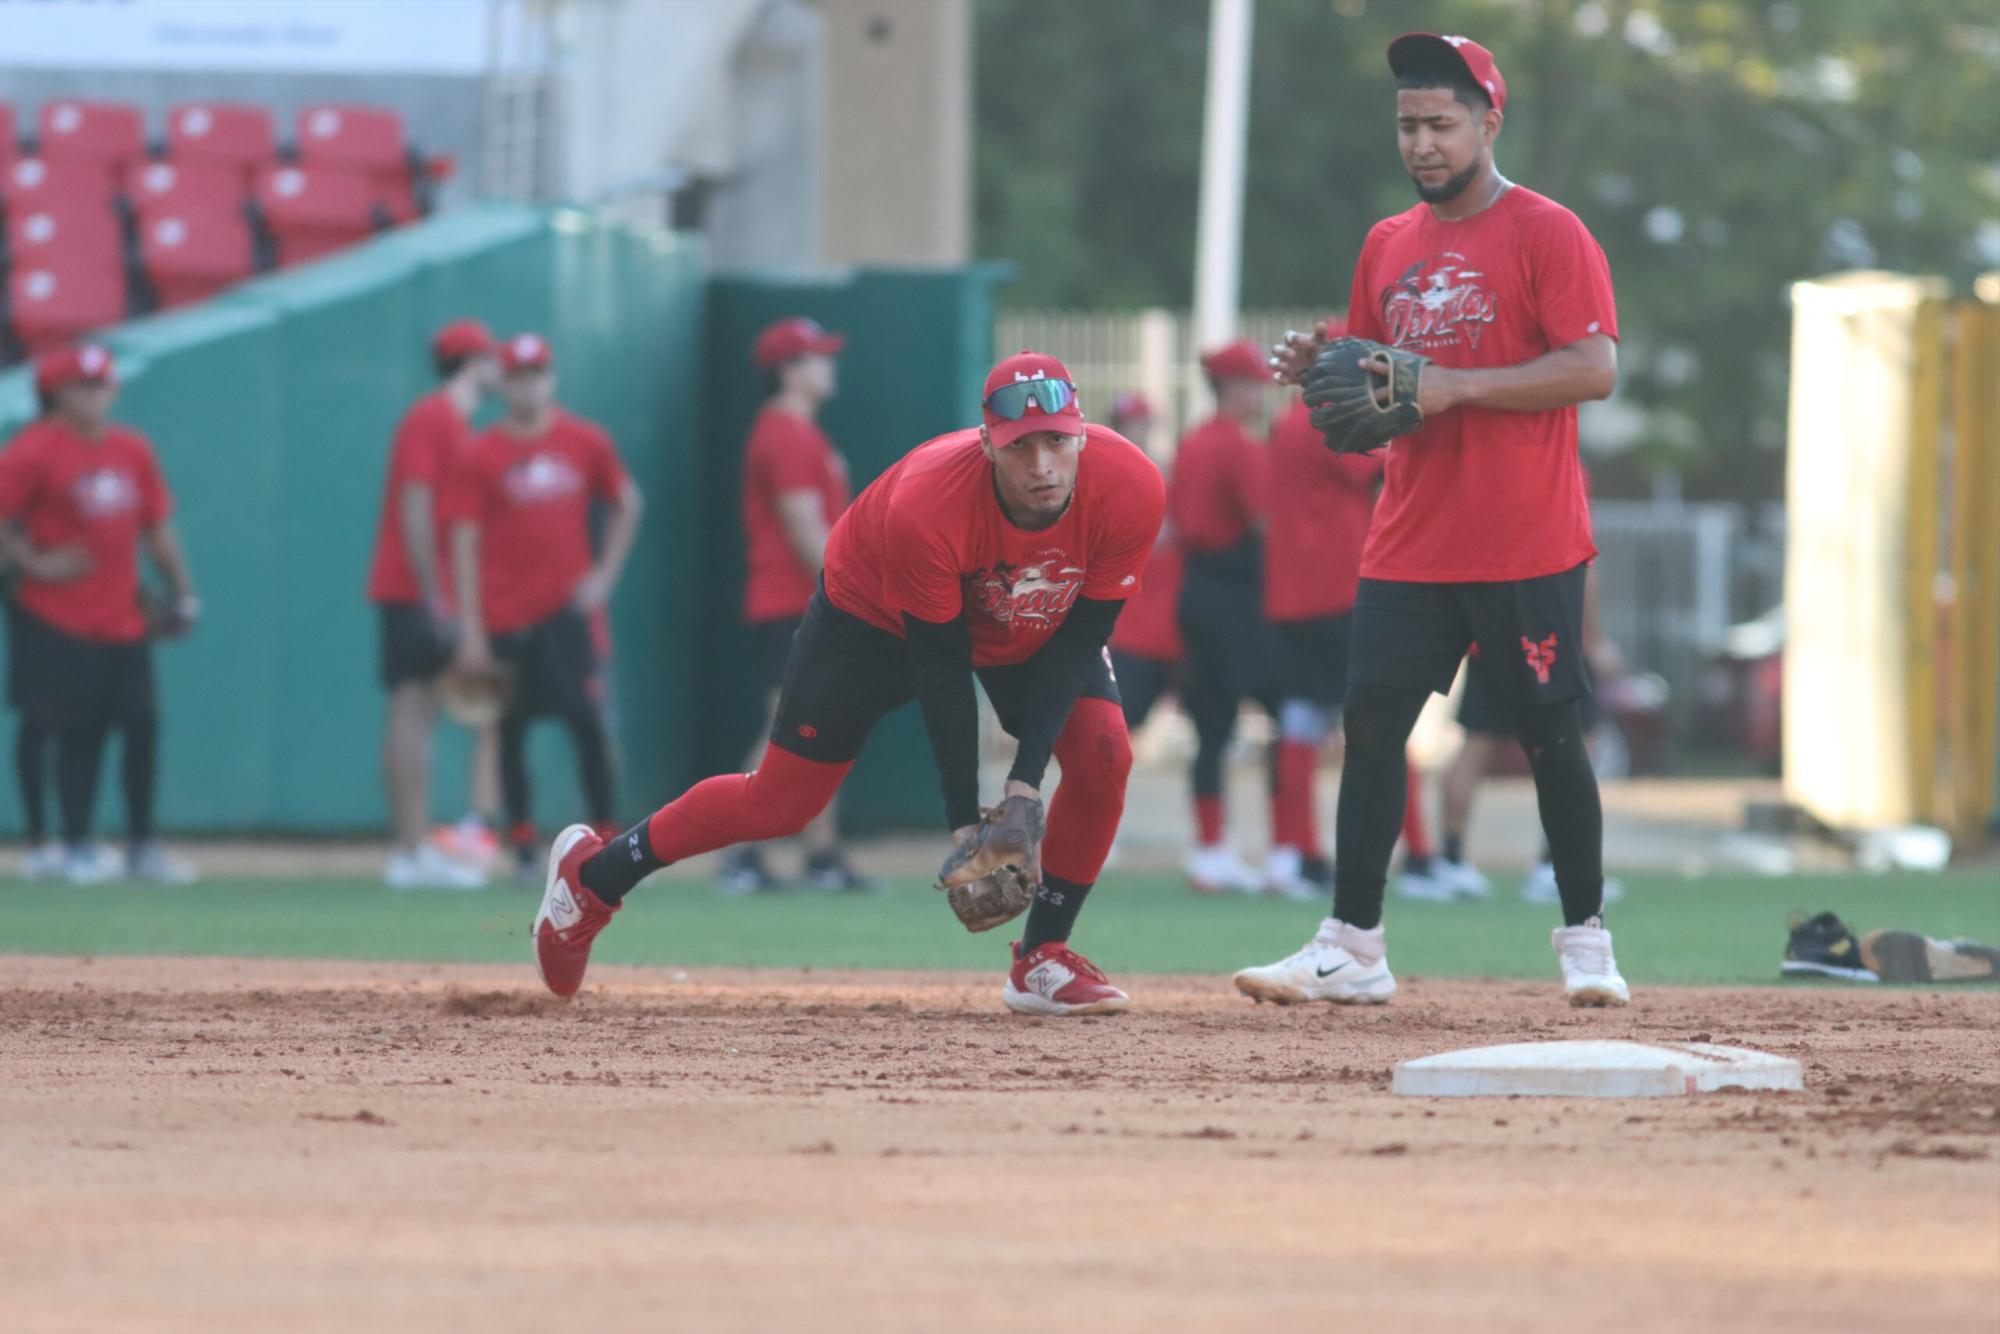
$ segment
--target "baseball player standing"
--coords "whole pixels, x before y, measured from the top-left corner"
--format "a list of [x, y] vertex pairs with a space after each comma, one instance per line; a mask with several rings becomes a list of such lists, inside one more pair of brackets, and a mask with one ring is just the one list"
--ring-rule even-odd
[[[1084, 423], [1069, 372], [1052, 356], [1023, 351], [998, 363], [985, 382], [983, 424], [923, 443], [868, 486], [832, 530], [822, 583], [793, 642], [769, 743], [755, 772], [708, 779], [608, 844], [584, 824], [563, 830], [550, 854], [547, 888], [532, 927], [540, 973], [552, 992], [570, 996], [582, 982], [592, 941], [651, 871], [723, 845], [795, 834], [831, 800], [879, 718], [916, 699], [929, 733], [954, 846], [940, 878], [954, 887], [950, 904], [970, 930], [986, 930], [1029, 911], [1002, 993], [1007, 1007], [1027, 1014], [1066, 1015], [1124, 1011], [1130, 1000], [1066, 942], [1116, 835], [1132, 756], [1106, 645], [1124, 600], [1134, 592], [1161, 524], [1165, 493], [1159, 471], [1137, 446], [1103, 427]], [[1018, 748], [1000, 806], [980, 814], [975, 675]], [[1040, 784], [1052, 755], [1063, 774], [1043, 831]]]
[[1579, 1005], [1625, 1004], [1630, 998], [1602, 920], [1602, 813], [1578, 706], [1592, 686], [1582, 653], [1584, 569], [1595, 554], [1577, 455], [1577, 403], [1609, 396], [1617, 382], [1616, 315], [1608, 265], [1595, 239], [1569, 210], [1502, 177], [1494, 163], [1507, 86], [1489, 51], [1466, 38], [1409, 33], [1391, 44], [1400, 152], [1422, 202], [1372, 228], [1354, 271], [1346, 341], [1290, 335], [1272, 358], [1282, 377], [1300, 381], [1332, 448], [1374, 448], [1391, 436], [1384, 486], [1363, 554], [1345, 710], [1346, 750], [1337, 817], [1333, 913], [1300, 951], [1276, 964], [1239, 971], [1235, 985], [1256, 999], [1382, 1003], [1394, 993], [1381, 922], [1386, 875], [1406, 796], [1406, 742], [1429, 693], [1447, 691], [1467, 648], [1476, 642], [1530, 759], [1565, 921], [1552, 935], [1570, 1002]]
[[[123, 735], [121, 774], [127, 821], [126, 873], [138, 879], [180, 884], [196, 878], [193, 868], [171, 856], [153, 839], [159, 715], [150, 639], [187, 633], [201, 610], [171, 517], [173, 501], [151, 446], [142, 435], [108, 419], [118, 389], [113, 358], [102, 346], [87, 344], [46, 354], [35, 365], [35, 386], [45, 411], [0, 452], [0, 548], [18, 572], [11, 690], [22, 717], [55, 737], [57, 794], [65, 858], [61, 874], [76, 884], [113, 878], [118, 869], [91, 849], [89, 838], [102, 756], [111, 730]], [[141, 601], [139, 556], [142, 549], [169, 585], [169, 601], [151, 624]]]
[[[604, 429], [557, 406], [552, 353], [545, 339], [528, 332], [506, 340], [499, 352], [504, 416], [471, 443], [451, 487], [452, 550], [460, 624], [457, 662], [468, 670], [486, 670], [495, 660], [513, 669], [513, 688], [500, 722], [500, 767], [510, 844], [518, 867], [531, 867], [535, 839], [525, 752], [528, 727], [536, 717], [555, 716], [572, 736], [590, 819], [609, 835], [613, 818], [612, 761], [604, 716], [603, 677], [589, 618], [608, 603], [636, 536], [642, 500]], [[600, 552], [593, 561], [589, 510], [593, 497], [609, 505]]]
[[394, 841], [383, 879], [392, 888], [477, 888], [485, 884], [484, 872], [451, 858], [428, 840], [433, 737], [438, 709], [437, 679], [452, 659], [455, 617], [444, 494], [471, 436], [469, 420], [494, 380], [494, 340], [478, 321], [460, 320], [444, 326], [432, 339], [431, 354], [439, 385], [413, 403], [399, 424], [393, 440], [368, 587], [380, 621], [380, 677], [389, 699], [382, 758], [394, 825]]
[[[790, 647], [819, 583], [831, 528], [851, 500], [848, 466], [816, 422], [817, 411], [836, 392], [836, 358], [846, 340], [804, 317], [790, 317], [765, 327], [753, 344], [752, 361], [767, 384], [766, 402], [754, 421], [745, 449], [742, 504], [746, 544], [745, 620], [755, 639], [767, 697], [765, 731], [776, 701]], [[840, 891], [868, 888], [870, 883], [853, 870], [838, 845], [837, 803], [830, 803], [804, 830], [806, 883], [814, 889]], [[755, 892], [779, 885], [755, 844], [730, 849], [717, 872], [720, 884], [735, 892]], [[746, 761], [754, 768], [761, 743]]]
[[1197, 842], [1185, 867], [1191, 886], [1199, 892], [1258, 891], [1265, 881], [1241, 861], [1228, 839], [1224, 795], [1225, 763], [1243, 700], [1256, 699], [1275, 715], [1267, 628], [1262, 611], [1262, 534], [1266, 505], [1266, 450], [1252, 430], [1262, 425], [1270, 397], [1269, 369], [1255, 345], [1245, 340], [1206, 353], [1201, 362], [1217, 403], [1215, 414], [1191, 428], [1178, 445], [1169, 482], [1168, 515], [1184, 559], [1179, 617], [1185, 651], [1184, 705], [1198, 737], [1191, 778]]

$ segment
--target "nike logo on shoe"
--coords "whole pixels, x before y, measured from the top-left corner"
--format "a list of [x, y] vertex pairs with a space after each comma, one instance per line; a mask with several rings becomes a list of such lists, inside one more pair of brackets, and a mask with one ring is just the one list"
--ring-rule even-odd
[[1316, 977], [1323, 979], [1349, 966], [1355, 961], [1350, 959], [1334, 966], [1333, 968], [1315, 968]]

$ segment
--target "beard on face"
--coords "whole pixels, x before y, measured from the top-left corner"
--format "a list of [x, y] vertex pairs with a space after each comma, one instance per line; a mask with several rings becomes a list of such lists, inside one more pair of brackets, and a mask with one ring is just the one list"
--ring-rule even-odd
[[1421, 180], [1413, 174], [1412, 181], [1420, 198], [1424, 203], [1435, 205], [1449, 202], [1461, 195], [1477, 176], [1480, 169], [1480, 162], [1476, 159], [1463, 170], [1449, 177], [1439, 185], [1426, 187]]

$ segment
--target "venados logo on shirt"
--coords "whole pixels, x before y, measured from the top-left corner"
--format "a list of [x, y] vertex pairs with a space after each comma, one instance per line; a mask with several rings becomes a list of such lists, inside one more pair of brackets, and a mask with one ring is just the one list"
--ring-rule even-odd
[[1470, 265], [1465, 255], [1446, 250], [1410, 266], [1381, 296], [1382, 323], [1391, 345], [1429, 350], [1462, 342], [1477, 349], [1485, 327], [1497, 318], [1497, 296], [1482, 272]]
[[557, 500], [576, 493], [583, 485], [583, 478], [566, 459], [556, 455], [537, 454], [507, 469], [502, 484], [510, 502], [519, 505], [529, 505]]
[[1020, 623], [1032, 627], [1050, 627], [1071, 608], [1082, 588], [1085, 570], [1067, 563], [1068, 559], [1060, 550], [1048, 550], [1019, 565], [1003, 561], [967, 576], [972, 599], [982, 612], [1005, 625]]
[[72, 484], [71, 494], [79, 512], [86, 518], [95, 520], [113, 518], [132, 512], [140, 503], [139, 489], [134, 479], [122, 470], [105, 467], [95, 469], [78, 476]]

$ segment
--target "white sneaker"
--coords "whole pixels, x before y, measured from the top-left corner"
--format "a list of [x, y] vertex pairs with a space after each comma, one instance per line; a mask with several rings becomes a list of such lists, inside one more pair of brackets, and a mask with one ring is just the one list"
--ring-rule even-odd
[[413, 850], [398, 849], [391, 852], [384, 873], [384, 883], [392, 890], [477, 890], [486, 887], [487, 877], [483, 870], [454, 859], [434, 844], [426, 843]]
[[1278, 846], [1270, 849], [1266, 858], [1263, 874], [1263, 888], [1268, 892], [1293, 901], [1312, 901], [1320, 899], [1324, 890], [1303, 875], [1303, 856], [1296, 847]]
[[1456, 884], [1439, 871], [1440, 861], [1434, 858], [1429, 871], [1416, 871], [1407, 867], [1399, 873], [1396, 883], [1397, 893], [1400, 898], [1420, 901], [1451, 902], [1457, 897]]
[[[1521, 893], [1523, 901], [1533, 903], [1560, 904], [1560, 895], [1552, 863], [1544, 861], [1536, 864], [1524, 879]], [[1604, 878], [1602, 904], [1609, 905], [1621, 901], [1625, 895], [1622, 881], [1608, 875]]]
[[1260, 1002], [1267, 1000], [1284, 1005], [1324, 1000], [1344, 1004], [1381, 1004], [1392, 997], [1397, 987], [1386, 962], [1382, 927], [1363, 931], [1330, 917], [1324, 920], [1315, 936], [1295, 954], [1275, 964], [1244, 969], [1234, 974], [1236, 989]]
[[1614, 957], [1611, 933], [1603, 927], [1600, 918], [1592, 917], [1583, 926], [1556, 928], [1552, 935], [1552, 943], [1558, 955], [1563, 975], [1565, 994], [1573, 1007], [1623, 1006], [1630, 1002], [1629, 988], [1619, 972]]
[[132, 848], [128, 855], [125, 871], [130, 878], [159, 884], [182, 885], [195, 883], [199, 878], [198, 870], [193, 864], [174, 856], [156, 842], [149, 841]]
[[1264, 887], [1262, 878], [1238, 856], [1233, 847], [1226, 844], [1197, 846], [1191, 851], [1185, 864], [1187, 877], [1196, 893], [1260, 893]]
[[63, 849], [60, 878], [68, 884], [82, 886], [102, 884], [118, 878], [119, 866], [116, 858], [105, 849], [96, 845]]
[[31, 881], [48, 881], [63, 878], [66, 861], [66, 852], [61, 842], [45, 841], [30, 848], [23, 861], [21, 874], [24, 879]]
[[1489, 879], [1476, 868], [1467, 863], [1453, 861], [1440, 855], [1433, 859], [1433, 875], [1451, 884], [1455, 896], [1461, 899], [1485, 900], [1492, 897], [1493, 888]]

